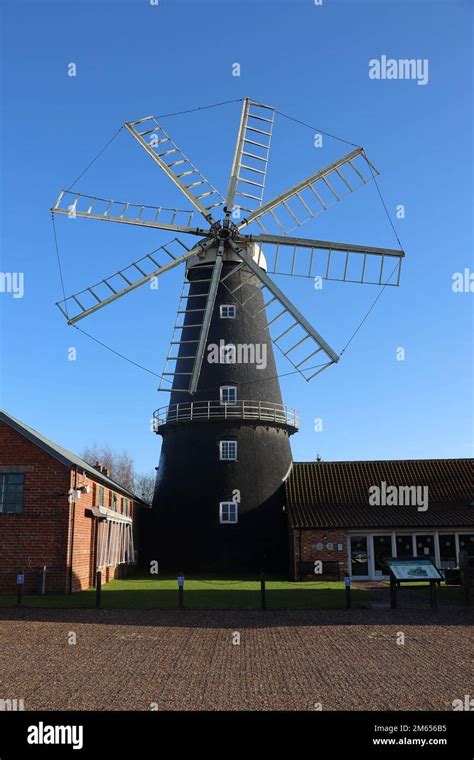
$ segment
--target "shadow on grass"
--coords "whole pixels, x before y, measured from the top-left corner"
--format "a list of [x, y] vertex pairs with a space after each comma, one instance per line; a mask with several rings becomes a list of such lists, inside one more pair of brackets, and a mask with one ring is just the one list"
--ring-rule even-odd
[[[324, 589], [300, 591], [276, 589], [266, 591], [266, 610], [339, 610], [347, 608], [345, 590]], [[184, 594], [184, 608], [188, 610], [261, 610], [261, 589], [246, 589], [233, 591], [210, 589], [187, 589]], [[179, 610], [178, 591], [173, 589], [143, 590], [103, 589], [100, 609], [117, 610]], [[23, 600], [22, 608], [27, 609], [35, 608], [50, 609], [95, 609], [95, 591], [91, 590], [72, 596], [48, 596], [26, 595]], [[372, 599], [372, 595], [362, 591], [352, 591], [352, 608], [359, 608]], [[12, 596], [0, 597], [0, 608], [16, 608], [16, 598]]]
[[[416, 624], [431, 624], [443, 616], [443, 623], [464, 624], [469, 617], [469, 611], [459, 606], [442, 605], [456, 597], [457, 589], [443, 587], [439, 589], [438, 602], [441, 609], [431, 610], [429, 604], [429, 589], [416, 588], [419, 601], [415, 609], [404, 609], [404, 591], [399, 591], [399, 609], [393, 610], [384, 608], [364, 609], [372, 602], [389, 603], [389, 588], [374, 589], [353, 588], [351, 592], [352, 609], [346, 611], [346, 592], [342, 581], [318, 581], [296, 582], [274, 577], [267, 578], [266, 595], [266, 611], [262, 611], [260, 583], [253, 577], [243, 578], [196, 576], [185, 580], [184, 609], [180, 611], [176, 576], [149, 577], [138, 574], [127, 579], [110, 581], [102, 589], [101, 609], [96, 610], [96, 591], [92, 589], [69, 595], [25, 595], [21, 609], [16, 607], [16, 596], [0, 596], [0, 619], [35, 619], [61, 622], [66, 620], [110, 624], [190, 626], [222, 626], [225, 611], [240, 614], [239, 625], [273, 625], [272, 618], [278, 611], [278, 625], [361, 624], [394, 623], [398, 619], [409, 625], [411, 616]], [[192, 613], [203, 613], [198, 617]]]
[[429, 599], [420, 594], [420, 605], [415, 609], [403, 609], [403, 591], [399, 598], [399, 609], [364, 609], [370, 602], [389, 599], [389, 588], [375, 591], [352, 588], [352, 608], [346, 611], [346, 592], [342, 582], [295, 582], [274, 578], [268, 579], [266, 593], [266, 611], [262, 611], [260, 584], [253, 578], [243, 579], [196, 577], [185, 580], [184, 609], [179, 609], [176, 576], [155, 578], [135, 576], [127, 579], [111, 581], [103, 587], [101, 609], [95, 609], [96, 594], [94, 588], [71, 595], [25, 595], [22, 608], [17, 608], [15, 596], [0, 596], [0, 619], [16, 619], [103, 624], [199, 627], [218, 627], [232, 623], [227, 620], [232, 613], [242, 627], [263, 627], [275, 625], [395, 624], [399, 621], [405, 624], [466, 624], [473, 611], [459, 606], [443, 606], [443, 595], [450, 599], [457, 591], [450, 588], [440, 589], [439, 610], [430, 610]]

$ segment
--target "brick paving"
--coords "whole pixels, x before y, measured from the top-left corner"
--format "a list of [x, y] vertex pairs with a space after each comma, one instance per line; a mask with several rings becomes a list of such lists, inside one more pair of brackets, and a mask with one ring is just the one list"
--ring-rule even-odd
[[[234, 611], [0, 610], [0, 699], [24, 699], [26, 710], [148, 710], [153, 702], [162, 710], [314, 710], [319, 702], [323, 710], [452, 710], [452, 701], [474, 693], [472, 679], [473, 611], [459, 608], [446, 610], [385, 610], [254, 612]], [[397, 633], [405, 633], [405, 645], [397, 644]], [[72, 632], [78, 638], [75, 646], [67, 643]], [[240, 633], [240, 645], [233, 645], [234, 632]]]

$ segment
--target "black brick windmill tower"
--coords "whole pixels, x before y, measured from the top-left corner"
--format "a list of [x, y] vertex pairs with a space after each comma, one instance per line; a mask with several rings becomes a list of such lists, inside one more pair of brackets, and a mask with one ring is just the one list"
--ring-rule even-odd
[[[251, 571], [283, 567], [286, 553], [286, 528], [281, 485], [292, 464], [289, 437], [299, 429], [297, 415], [283, 404], [273, 350], [274, 344], [307, 382], [340, 358], [274, 282], [269, 273], [377, 284], [398, 284], [403, 251], [289, 237], [291, 231], [371, 179], [376, 171], [360, 147], [267, 202], [263, 198], [275, 111], [270, 107], [245, 98], [225, 200], [178, 147], [153, 116], [124, 124], [127, 129], [183, 194], [195, 210], [187, 211], [106, 200], [65, 191], [59, 197], [52, 212], [144, 226], [197, 236], [199, 240], [193, 247], [176, 238], [120, 271], [57, 304], [72, 324], [179, 264], [185, 264], [184, 288], [160, 389], [170, 391], [169, 405], [154, 412], [154, 431], [163, 437], [153, 505], [142, 544], [147, 560], [157, 559], [162, 570]], [[193, 221], [196, 211], [203, 217], [198, 227]]]

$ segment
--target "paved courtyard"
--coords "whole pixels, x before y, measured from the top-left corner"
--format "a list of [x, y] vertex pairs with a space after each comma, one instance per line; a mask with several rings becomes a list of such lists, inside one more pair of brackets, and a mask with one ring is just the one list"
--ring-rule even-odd
[[0, 699], [23, 699], [25, 709], [96, 710], [163, 710], [405, 710], [452, 710], [452, 701], [473, 693], [471, 656], [473, 645], [473, 612], [459, 607], [445, 610], [383, 610], [260, 612], [212, 611], [0, 610]]

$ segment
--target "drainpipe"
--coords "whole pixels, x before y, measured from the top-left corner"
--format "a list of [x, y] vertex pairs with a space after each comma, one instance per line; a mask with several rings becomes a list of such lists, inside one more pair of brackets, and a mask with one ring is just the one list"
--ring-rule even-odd
[[93, 563], [93, 568], [92, 583], [93, 587], [96, 587], [97, 570], [98, 552], [99, 523], [99, 520], [96, 516], [94, 519], [95, 526], [94, 524], [94, 540]]
[[77, 465], [75, 466], [74, 483], [72, 499], [72, 512], [71, 535], [71, 543], [70, 562], [69, 585], [69, 594], [72, 594], [73, 580], [73, 562], [74, 540], [75, 516], [76, 499], [77, 477]]

